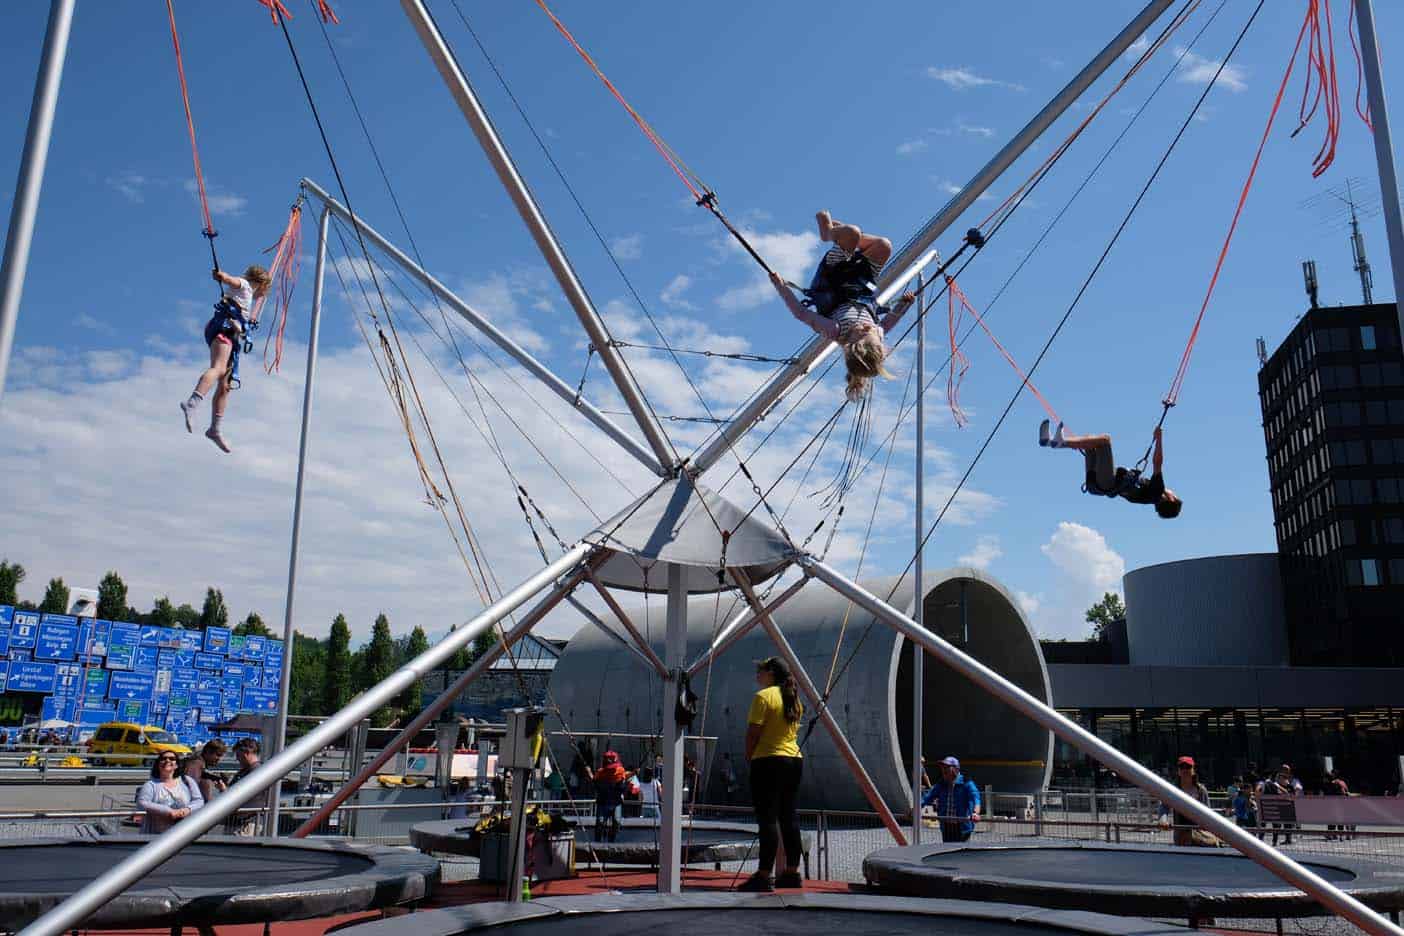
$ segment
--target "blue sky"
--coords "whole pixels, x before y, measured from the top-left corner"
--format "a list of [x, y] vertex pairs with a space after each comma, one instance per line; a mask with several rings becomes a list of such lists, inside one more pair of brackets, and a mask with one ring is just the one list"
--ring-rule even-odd
[[[197, 604], [207, 583], [222, 584], [233, 610], [281, 618], [311, 273], [305, 265], [282, 374], [265, 377], [250, 360], [227, 422], [233, 457], [182, 431], [175, 405], [190, 389], [205, 351], [198, 336], [212, 295], [168, 33], [161, 5], [81, 4], [76, 19], [1, 424], [5, 555], [28, 566], [32, 599], [52, 574], [80, 586], [117, 567], [143, 608], [158, 594]], [[888, 3], [870, 9], [859, 45], [852, 6], [792, 3], [679, 5], [561, 0], [556, 9], [632, 102], [711, 185], [776, 266], [799, 279], [819, 254], [811, 218], [820, 207], [900, 242], [948, 199], [1141, 5], [1130, 1], [1063, 5], [1026, 2]], [[1168, 481], [1187, 501], [1179, 521], [1080, 494], [1078, 460], [1033, 445], [1040, 408], [1023, 399], [929, 546], [928, 565], [978, 564], [1015, 591], [1042, 634], [1080, 635], [1082, 609], [1126, 569], [1185, 557], [1273, 549], [1252, 339], [1275, 346], [1305, 308], [1299, 261], [1317, 259], [1324, 303], [1359, 301], [1345, 232], [1301, 202], [1354, 176], [1377, 203], [1372, 142], [1352, 110], [1356, 78], [1339, 0], [1336, 45], [1345, 115], [1335, 166], [1320, 180], [1309, 174], [1322, 119], [1292, 140], [1303, 71], [1294, 76], [1166, 438]], [[1139, 455], [1176, 365], [1297, 31], [1301, 5], [1270, 2], [1035, 379], [1074, 431], [1112, 432], [1123, 460]], [[533, 4], [461, 4], [652, 312], [677, 345], [785, 356], [806, 336], [564, 42]], [[396, 4], [337, 4], [344, 24], [329, 29], [430, 270], [573, 383], [585, 360], [581, 330]], [[353, 319], [359, 301], [329, 276], [297, 621], [312, 633], [342, 609], [362, 636], [381, 609], [401, 632], [418, 623], [438, 631], [480, 605], [440, 518], [424, 506], [413, 463]], [[333, 181], [280, 33], [254, 1], [178, 5], [192, 96], [226, 266], [241, 267], [277, 238], [301, 176]], [[990, 325], [1020, 362], [1031, 362], [1253, 5], [1231, 1], [990, 316]], [[647, 480], [590, 427], [541, 395], [543, 410], [464, 337], [468, 364], [576, 486], [576, 498], [499, 412], [491, 416], [510, 462], [567, 539], [623, 506]], [[517, 581], [540, 563], [499, 467], [458, 404], [475, 405], [459, 363], [399, 304], [407, 332], [422, 338], [446, 385], [412, 349], [410, 359], [460, 494], [502, 584]], [[447, 1], [432, 6], [606, 320], [621, 338], [649, 340], [647, 324]], [[981, 309], [1216, 5], [1209, 2], [1106, 110], [961, 280]], [[295, 3], [292, 31], [358, 212], [399, 244], [406, 241], [308, 6]], [[928, 509], [939, 508], [1015, 387], [1012, 371], [977, 334], [961, 396], [971, 424], [954, 429], [941, 392], [928, 396]], [[47, 4], [0, 7], [0, 122], [0, 178], [15, 178]], [[906, 424], [879, 505], [863, 574], [898, 572], [911, 554], [913, 437]], [[768, 484], [831, 411], [841, 384], [832, 377], [751, 465]], [[764, 376], [763, 366], [694, 358], [688, 365], [714, 409], [725, 412]], [[696, 416], [701, 408], [666, 359], [632, 350], [629, 358], [661, 413]], [[874, 467], [849, 506], [831, 557], [854, 572], [881, 471]], [[1075, 110], [991, 191], [1001, 200], [1085, 111]], [[1364, 223], [1379, 299], [1392, 299], [1383, 226], [1375, 216]], [[818, 515], [811, 481], [795, 500], [792, 529], [806, 532]], [[882, 388], [875, 426], [890, 428], [903, 380]], [[1386, 53], [1404, 25], [1404, 12], [1377, 5]], [[930, 367], [943, 362], [944, 305], [930, 319]], [[619, 409], [596, 363], [585, 392], [607, 409]], [[706, 428], [668, 423], [679, 445], [696, 445]], [[1401, 65], [1385, 60], [1389, 93], [1404, 100]], [[1129, 64], [1123, 60], [1085, 99], [1093, 102]], [[560, 614], [547, 630], [568, 635], [578, 621]], [[900, 379], [913, 358], [907, 345], [892, 361]]]

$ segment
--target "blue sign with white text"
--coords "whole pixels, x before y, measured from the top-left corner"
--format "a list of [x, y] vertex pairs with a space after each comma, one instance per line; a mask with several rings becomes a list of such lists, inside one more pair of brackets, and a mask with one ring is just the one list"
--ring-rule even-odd
[[10, 664], [4, 660], [0, 660], [0, 694], [4, 694], [8, 679], [8, 671]]
[[154, 691], [155, 680], [153, 675], [137, 673], [113, 672], [110, 678], [108, 698], [114, 701], [150, 700]]
[[125, 623], [113, 622], [109, 633], [107, 653], [107, 668], [114, 670], [129, 670], [133, 667], [136, 651], [140, 642], [141, 630], [139, 626]]
[[117, 703], [116, 708], [118, 720], [143, 725], [148, 721], [149, 704], [145, 701], [137, 701], [122, 701]]
[[139, 673], [153, 674], [157, 671], [160, 649], [156, 646], [140, 645], [136, 648], [132, 670]]
[[202, 650], [203, 648], [203, 632], [196, 630], [180, 630], [179, 649], [192, 652]]
[[73, 660], [76, 655], [79, 631], [75, 618], [56, 615], [45, 615], [39, 627], [35, 648], [35, 657], [42, 660], [63, 661]]
[[115, 720], [115, 708], [111, 706], [94, 704], [88, 704], [76, 713], [78, 722], [85, 726], [93, 726], [102, 724], [106, 722]]
[[0, 658], [7, 656], [9, 651], [11, 630], [9, 624], [0, 625]]
[[223, 655], [227, 653], [231, 634], [230, 629], [225, 627], [207, 627], [204, 631], [204, 652]]
[[229, 638], [227, 654], [230, 659], [235, 660], [242, 660], [245, 654], [247, 639], [246, 635], [231, 634]]
[[79, 693], [82, 683], [82, 665], [77, 663], [57, 663], [56, 668], [55, 695], [73, 696]]
[[45, 721], [54, 720], [71, 721], [74, 709], [74, 701], [71, 697], [55, 696], [49, 696], [44, 699], [41, 705], [41, 720]]
[[197, 669], [222, 671], [225, 664], [225, 659], [218, 655], [206, 652], [201, 653], [196, 653], [194, 659], [194, 664]]
[[257, 635], [249, 635], [246, 641], [244, 651], [244, 659], [249, 661], [260, 662], [263, 660], [266, 652], [267, 638]]
[[14, 611], [11, 627], [11, 648], [33, 649], [36, 642], [40, 621], [40, 613], [28, 611]]
[[0, 625], [9, 625], [13, 622], [14, 607], [10, 605], [0, 605]]
[[101, 668], [91, 668], [86, 671], [84, 696], [101, 699], [106, 697], [108, 686], [109, 671]]
[[56, 664], [50, 663], [11, 660], [7, 685], [7, 692], [32, 692], [50, 694], [54, 691], [57, 674]]
[[192, 689], [197, 685], [198, 672], [192, 668], [176, 667], [171, 672], [171, 687], [172, 691], [179, 689]]
[[243, 691], [241, 708], [245, 711], [259, 713], [273, 713], [277, 711], [277, 689], [268, 689], [246, 686]]

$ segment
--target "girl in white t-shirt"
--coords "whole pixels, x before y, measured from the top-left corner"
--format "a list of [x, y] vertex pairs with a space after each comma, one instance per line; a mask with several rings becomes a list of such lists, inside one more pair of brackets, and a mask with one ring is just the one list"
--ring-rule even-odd
[[639, 797], [641, 805], [641, 818], [658, 818], [662, 791], [662, 784], [650, 768], [645, 767], [640, 769], [634, 780], [631, 792]]
[[256, 302], [266, 294], [271, 281], [269, 273], [262, 266], [250, 265], [242, 278], [214, 269], [213, 278], [223, 287], [223, 297], [215, 307], [215, 314], [205, 327], [204, 336], [210, 352], [210, 365], [201, 375], [191, 396], [180, 404], [188, 433], [193, 431], [193, 416], [207, 393], [214, 387], [211, 424], [205, 435], [226, 453], [232, 451], [220, 432], [229, 393], [237, 383], [238, 356], [248, 327], [258, 324], [255, 312]]

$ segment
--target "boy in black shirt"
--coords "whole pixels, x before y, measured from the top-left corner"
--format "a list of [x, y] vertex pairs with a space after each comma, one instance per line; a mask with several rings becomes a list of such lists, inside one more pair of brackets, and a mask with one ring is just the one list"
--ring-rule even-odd
[[1040, 445], [1055, 448], [1069, 448], [1083, 453], [1086, 470], [1084, 492], [1097, 496], [1120, 497], [1134, 504], [1153, 504], [1158, 515], [1165, 520], [1178, 517], [1183, 503], [1174, 492], [1165, 487], [1162, 475], [1163, 454], [1161, 429], [1157, 427], [1154, 433], [1152, 475], [1148, 478], [1142, 477], [1141, 470], [1116, 467], [1112, 452], [1111, 437], [1105, 434], [1081, 436], [1065, 435], [1061, 424], [1050, 438], [1050, 421], [1044, 420], [1040, 428]]

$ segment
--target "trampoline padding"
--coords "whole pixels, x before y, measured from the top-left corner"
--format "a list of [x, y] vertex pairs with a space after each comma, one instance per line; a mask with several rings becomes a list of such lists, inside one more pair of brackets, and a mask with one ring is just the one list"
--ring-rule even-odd
[[342, 936], [449, 936], [489, 932], [509, 936], [584, 936], [607, 932], [631, 933], [644, 931], [678, 936], [811, 936], [825, 932], [841, 932], [845, 936], [889, 936], [902, 933], [971, 936], [1183, 936], [1183, 929], [1149, 921], [1075, 912], [1053, 911], [1019, 906], [852, 895], [792, 895], [686, 894], [677, 896], [627, 895], [538, 899], [528, 904], [491, 903], [451, 908], [352, 926]]
[[[1257, 863], [1229, 849], [1187, 848], [1152, 845], [1117, 845], [1059, 840], [1031, 840], [1001, 845], [966, 844], [910, 846], [884, 849], [867, 856], [863, 865], [865, 880], [884, 893], [907, 896], [1006, 901], [1055, 908], [1089, 908], [1117, 914], [1198, 917], [1271, 917], [1320, 915], [1328, 912], [1313, 899], [1289, 885]], [[1379, 909], [1404, 907], [1404, 873], [1382, 862], [1314, 855], [1301, 862], [1315, 874]]]
[[[431, 894], [439, 876], [438, 862], [408, 850], [334, 842], [307, 842], [219, 836], [199, 840], [101, 908], [84, 925], [96, 928], [249, 923], [300, 919], [354, 912], [416, 901]], [[28, 923], [151, 841], [140, 836], [116, 836], [95, 840], [46, 839], [0, 843], [0, 917], [7, 925]]]

